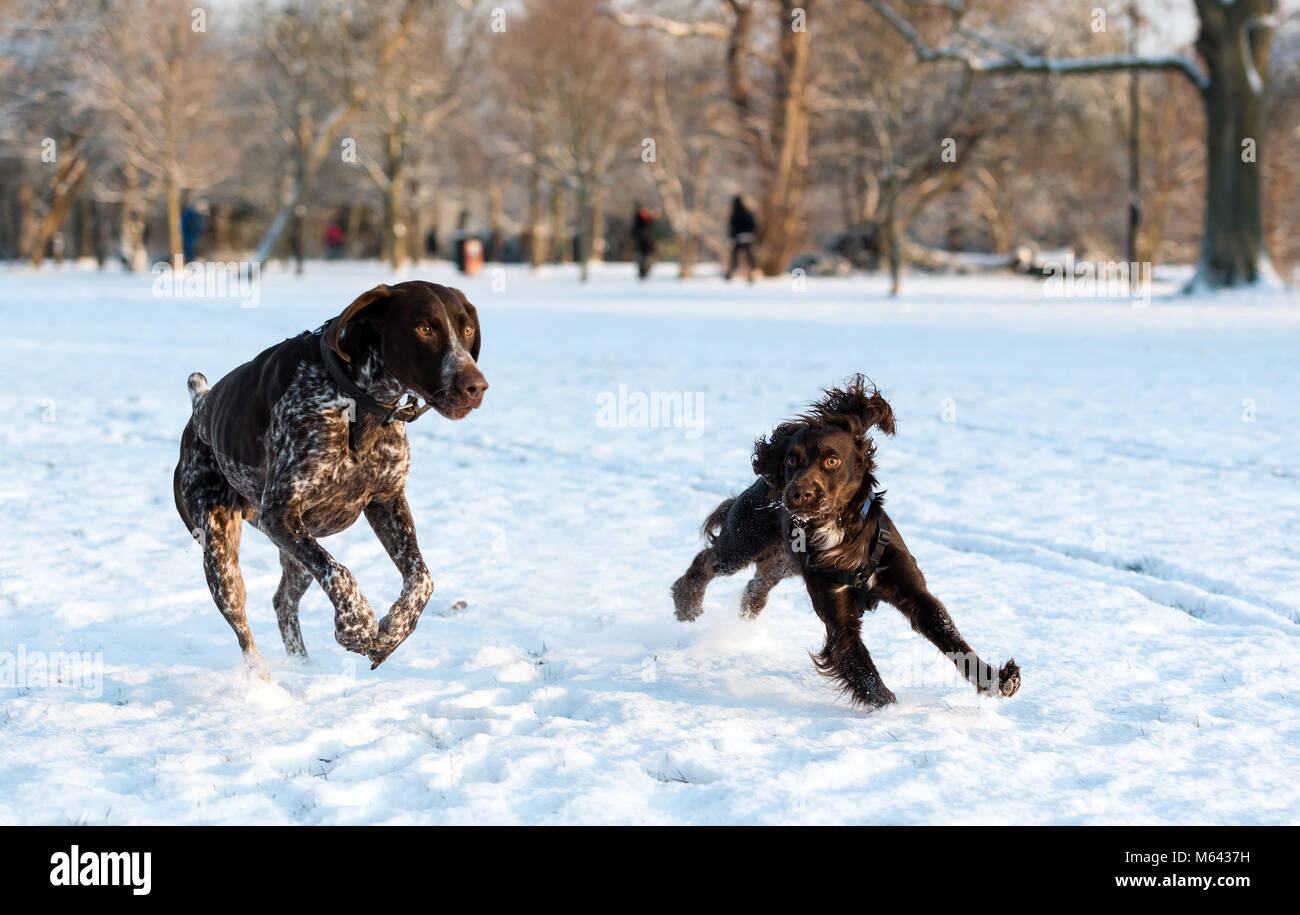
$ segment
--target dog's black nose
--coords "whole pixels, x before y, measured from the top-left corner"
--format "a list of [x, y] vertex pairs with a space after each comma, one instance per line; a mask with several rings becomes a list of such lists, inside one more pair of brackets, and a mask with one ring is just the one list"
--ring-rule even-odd
[[457, 375], [454, 381], [454, 388], [456, 392], [463, 400], [476, 406], [480, 404], [485, 393], [489, 386], [485, 378], [477, 368], [472, 368]]
[[802, 508], [810, 506], [816, 502], [818, 495], [814, 486], [809, 483], [796, 483], [791, 486], [787, 494], [788, 500], [792, 508]]

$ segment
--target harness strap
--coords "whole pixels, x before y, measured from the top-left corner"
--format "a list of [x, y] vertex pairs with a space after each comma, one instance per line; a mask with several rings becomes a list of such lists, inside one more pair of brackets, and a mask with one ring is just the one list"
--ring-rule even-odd
[[869, 581], [879, 567], [885, 551], [891, 540], [891, 533], [883, 519], [877, 527], [874, 545], [864, 566], [854, 572], [835, 569], [818, 570], [824, 575], [837, 583], [854, 589], [858, 614], [869, 610], [874, 610], [876, 603], [869, 598]]

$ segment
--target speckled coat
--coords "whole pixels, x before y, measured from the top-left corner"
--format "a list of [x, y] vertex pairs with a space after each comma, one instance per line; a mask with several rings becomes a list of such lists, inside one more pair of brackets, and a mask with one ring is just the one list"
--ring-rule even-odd
[[[244, 587], [237, 560], [242, 520], [256, 524], [280, 549], [283, 576], [273, 599], [282, 638], [290, 656], [306, 656], [298, 619], [298, 603], [313, 579], [319, 583], [335, 608], [335, 638], [344, 647], [380, 663], [411, 633], [435, 586], [419, 550], [414, 524], [404, 493], [411, 458], [403, 421], [384, 423], [385, 414], [404, 395], [418, 395], [447, 418], [460, 419], [481, 404], [487, 384], [476, 365], [482, 337], [476, 311], [459, 291], [427, 283], [412, 282], [369, 290], [334, 320], [324, 348], [320, 332], [306, 332], [265, 350], [211, 387], [198, 372], [188, 379], [194, 410], [182, 436], [174, 487], [178, 512], [203, 549], [204, 571], [216, 605], [234, 631], [247, 662], [264, 675], [266, 669], [246, 620]], [[386, 616], [378, 622], [353, 575], [318, 543], [318, 539], [350, 527], [363, 513], [403, 577], [402, 592]], [[346, 368], [346, 378], [333, 378], [324, 361], [334, 351]]]

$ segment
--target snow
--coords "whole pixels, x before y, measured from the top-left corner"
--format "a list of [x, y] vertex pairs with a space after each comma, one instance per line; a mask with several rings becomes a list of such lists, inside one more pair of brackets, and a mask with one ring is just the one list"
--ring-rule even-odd
[[[1225, 303], [1177, 296], [1166, 279], [1147, 308], [1121, 300], [1044, 298], [1042, 284], [1022, 278], [908, 278], [901, 301], [888, 300], [882, 278], [676, 282], [669, 264], [639, 285], [626, 265], [599, 268], [584, 287], [570, 267], [458, 277], [441, 263], [408, 274], [460, 285], [480, 309], [485, 337], [481, 365], [492, 386], [483, 409], [459, 424], [430, 415], [409, 427], [413, 456], [408, 494], [437, 590], [414, 635], [378, 670], [336, 645], [326, 598], [313, 586], [301, 608], [308, 665], [284, 657], [271, 605], [278, 556], [259, 532], [246, 526], [242, 556], [251, 626], [272, 668], [272, 684], [251, 680], [204, 584], [199, 555], [172, 506], [171, 475], [189, 404], [185, 378], [197, 369], [213, 380], [273, 342], [321, 323], [367, 287], [395, 277], [376, 264], [310, 263], [304, 277], [268, 268], [255, 309], [231, 299], [155, 298], [150, 278], [69, 268], [0, 272], [4, 385], [0, 392], [0, 504], [0, 823], [1300, 823], [1298, 650], [1300, 643], [1300, 307], [1288, 295]], [[697, 526], [719, 499], [748, 485], [751, 442], [831, 383], [857, 370], [871, 375], [894, 405], [899, 434], [879, 441], [879, 475], [892, 516], [964, 635], [988, 661], [1019, 660], [1025, 685], [1012, 700], [981, 699], [886, 605], [865, 620], [865, 639], [899, 703], [871, 714], [848, 707], [809, 662], [822, 630], [798, 581], [783, 582], [757, 622], [738, 618], [743, 575], [713, 583], [698, 623], [676, 623], [667, 589], [698, 549]], [[326, 540], [381, 612], [399, 591], [399, 578], [366, 524]], [[698, 397], [694, 429], [667, 421], [643, 428], [597, 415], [620, 388]], [[53, 652], [83, 653], [102, 682], [47, 686], [35, 675]]]

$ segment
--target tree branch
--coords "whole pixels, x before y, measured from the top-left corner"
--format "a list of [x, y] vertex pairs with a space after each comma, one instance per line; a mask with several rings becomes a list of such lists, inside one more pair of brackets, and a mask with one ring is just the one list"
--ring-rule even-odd
[[1183, 55], [1148, 55], [1126, 54], [1081, 58], [1055, 58], [1030, 54], [974, 31], [960, 21], [965, 8], [960, 0], [949, 0], [944, 4], [953, 14], [955, 31], [962, 37], [996, 53], [996, 57], [981, 57], [970, 49], [955, 45], [931, 48], [917, 29], [883, 0], [865, 1], [908, 42], [921, 62], [953, 60], [976, 72], [1038, 72], [1062, 75], [1139, 70], [1171, 71], [1183, 74], [1202, 92], [1209, 86], [1209, 77], [1194, 60]]
[[683, 22], [652, 14], [644, 14], [630, 13], [616, 9], [612, 5], [604, 4], [598, 8], [599, 12], [614, 19], [620, 25], [631, 28], [646, 28], [662, 32], [676, 38], [701, 37], [717, 40], [727, 40], [730, 30], [723, 24], [711, 21]]

